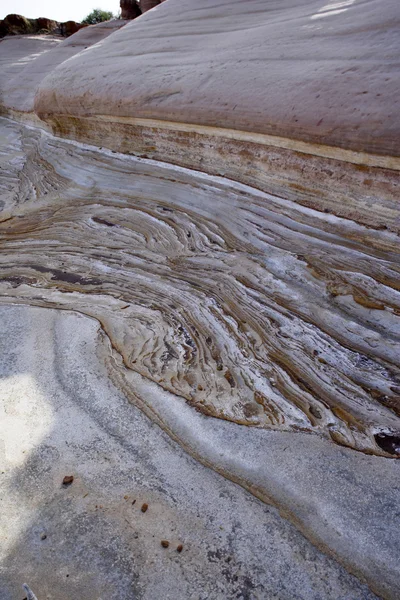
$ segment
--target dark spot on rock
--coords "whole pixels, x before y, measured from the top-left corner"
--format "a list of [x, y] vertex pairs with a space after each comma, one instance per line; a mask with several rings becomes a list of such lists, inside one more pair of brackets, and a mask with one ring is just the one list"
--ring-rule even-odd
[[315, 406], [310, 406], [309, 410], [311, 414], [312, 415], [316, 418], [319, 419], [323, 416], [322, 415], [318, 408], [314, 407]]
[[132, 501], [132, 505], [134, 505], [136, 503], [136, 499]]
[[389, 454], [396, 456], [400, 456], [400, 433], [396, 434], [386, 433], [379, 433], [374, 436], [377, 444], [380, 448]]
[[42, 539], [40, 540], [45, 540], [47, 539], [47, 535], [44, 533], [42, 533], [40, 537]]
[[74, 476], [70, 475], [64, 477], [62, 483], [64, 487], [68, 486], [72, 484], [74, 480]]
[[97, 223], [100, 224], [105, 225], [109, 227], [114, 227], [115, 225], [115, 224], [101, 218], [95, 217], [93, 217], [92, 220]]
[[144, 503], [141, 508], [142, 513], [145, 513], [148, 509], [148, 504], [146, 503]]
[[258, 415], [259, 414], [259, 410], [257, 406], [250, 402], [251, 403], [246, 403], [243, 407], [243, 412], [246, 417], [250, 418]]
[[228, 382], [232, 388], [236, 387], [236, 384], [234, 379], [230, 371], [228, 370], [227, 370], [224, 375], [225, 378]]
[[169, 546], [169, 541], [165, 540], [161, 540], [161, 546], [164, 548], [168, 548]]
[[215, 550], [216, 551], [209, 550], [207, 553], [208, 558], [209, 562], [217, 562], [217, 561], [222, 559], [223, 557], [223, 551], [222, 551], [219, 549]]
[[180, 543], [177, 547], [177, 552], [180, 553], [181, 553], [183, 549], [183, 545], [181, 544]]

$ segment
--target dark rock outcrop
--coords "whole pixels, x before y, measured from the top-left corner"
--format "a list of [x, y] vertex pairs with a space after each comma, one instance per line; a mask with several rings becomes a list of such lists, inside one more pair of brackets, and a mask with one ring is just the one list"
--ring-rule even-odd
[[[69, 21], [62, 23], [43, 17], [35, 19], [30, 19], [21, 15], [13, 14], [8, 14], [4, 20], [0, 20], [0, 38], [10, 35], [42, 34], [51, 33], [57, 33], [67, 37], [75, 33], [80, 29], [88, 25], [79, 23], [73, 21]], [[139, 14], [141, 14], [140, 10], [138, 6]]]
[[142, 12], [137, 1], [135, 0], [120, 0], [121, 18], [126, 20], [130, 20], [134, 19], [142, 14]]
[[35, 32], [35, 28], [31, 22], [35, 20], [30, 20], [26, 18], [21, 15], [13, 14], [8, 14], [0, 24], [0, 36], [3, 37], [6, 35], [13, 35], [33, 33]]
[[67, 37], [72, 35], [78, 31], [82, 28], [89, 26], [86, 24], [78, 23], [74, 21], [69, 21], [61, 23], [60, 24], [60, 31], [61, 35]]
[[166, 0], [140, 0], [140, 6], [142, 13], [146, 12], [151, 9], [160, 4]]
[[10, 14], [6, 16], [4, 20], [0, 21], [0, 37], [4, 37], [8, 35], [20, 35], [57, 32], [59, 30], [60, 24], [56, 21], [46, 18], [30, 19], [18, 14]]
[[35, 19], [36, 23], [36, 28], [37, 32], [54, 32], [58, 30], [60, 26], [60, 23], [56, 21], [46, 18], [41, 18]]

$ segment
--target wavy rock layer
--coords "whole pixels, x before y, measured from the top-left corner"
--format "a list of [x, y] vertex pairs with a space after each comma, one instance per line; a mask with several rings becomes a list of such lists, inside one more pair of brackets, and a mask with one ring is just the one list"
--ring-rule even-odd
[[8, 295], [36, 297], [37, 289], [64, 292], [62, 305], [98, 317], [127, 366], [181, 397], [205, 413], [247, 425], [320, 433], [344, 445], [368, 452], [394, 456], [398, 451], [399, 409], [399, 271], [395, 253], [399, 240], [393, 233], [373, 230], [359, 223], [301, 207], [292, 202], [229, 182], [161, 166], [155, 175], [153, 165], [73, 147], [36, 132], [21, 129], [16, 138], [11, 128], [4, 155], [19, 145], [22, 151], [15, 163], [15, 178], [4, 181], [11, 188], [1, 225], [2, 243], [2, 280]]
[[[3, 95], [3, 112], [39, 123], [61, 137], [3, 122], [0, 185], [4, 205], [0, 225], [1, 301], [76, 311], [98, 319], [112, 346], [105, 359], [110, 377], [129, 398], [197, 458], [279, 508], [317, 545], [338, 557], [347, 568], [366, 580], [387, 598], [395, 598], [399, 587], [399, 537], [392, 525], [399, 492], [396, 481], [400, 448], [400, 378], [399, 159], [396, 79], [398, 38], [394, 33], [395, 2], [343, 2], [339, 7], [315, 2], [204, 2], [171, 0], [69, 60], [57, 49], [32, 61], [32, 80], [26, 80], [26, 106], [17, 79]], [[93, 144], [99, 148], [63, 141], [60, 137]]]

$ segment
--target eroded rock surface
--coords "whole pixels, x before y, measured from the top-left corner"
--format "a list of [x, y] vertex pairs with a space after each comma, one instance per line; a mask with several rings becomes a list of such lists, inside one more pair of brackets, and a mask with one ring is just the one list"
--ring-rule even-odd
[[[247, 425], [317, 433], [358, 450], [387, 455], [378, 434], [396, 438], [400, 427], [398, 407], [400, 345], [398, 340], [399, 278], [395, 257], [399, 238], [394, 234], [365, 227], [356, 222], [302, 207], [291, 202], [235, 183], [178, 170], [157, 167], [107, 155], [104, 161], [97, 154], [73, 146], [74, 151], [50, 137], [21, 129], [17, 134], [10, 128], [3, 154], [19, 146], [22, 172], [17, 160], [14, 185], [4, 207], [1, 228], [3, 256], [2, 281], [17, 296], [37, 287], [84, 293], [78, 309], [99, 318], [127, 366], [159, 384], [207, 414]], [[96, 297], [102, 293], [122, 301], [121, 310], [111, 309]], [[391, 455], [398, 453], [396, 443]]]
[[34, 97], [38, 86], [45, 76], [63, 62], [102, 40], [126, 24], [126, 21], [117, 19], [95, 25], [69, 31], [66, 35], [71, 35], [66, 40], [58, 36], [17, 36], [0, 41], [0, 113], [15, 115], [26, 119], [26, 112], [32, 115], [34, 104]]

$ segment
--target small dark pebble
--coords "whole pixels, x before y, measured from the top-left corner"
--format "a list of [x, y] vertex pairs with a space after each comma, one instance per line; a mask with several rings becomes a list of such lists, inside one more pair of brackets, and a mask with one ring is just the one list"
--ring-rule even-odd
[[180, 553], [181, 553], [183, 549], [183, 545], [181, 544], [180, 543], [177, 547], [177, 552]]
[[161, 546], [164, 548], [168, 548], [169, 546], [169, 541], [165, 540], [162, 540], [161, 542]]
[[145, 513], [148, 509], [148, 504], [146, 503], [144, 503], [141, 508], [142, 513]]
[[64, 486], [68, 486], [71, 485], [74, 480], [74, 478], [71, 474], [70, 476], [65, 476], [62, 483]]
[[136, 503], [136, 499], [132, 501], [132, 505], [134, 505]]

